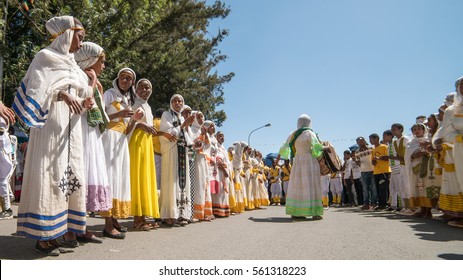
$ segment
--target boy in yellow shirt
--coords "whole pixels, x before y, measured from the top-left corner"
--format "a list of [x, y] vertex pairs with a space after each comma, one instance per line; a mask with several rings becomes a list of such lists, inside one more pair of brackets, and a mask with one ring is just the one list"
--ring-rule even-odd
[[388, 147], [385, 145], [380, 143], [380, 139], [378, 134], [374, 133], [369, 136], [370, 143], [374, 146], [371, 153], [371, 157], [372, 163], [374, 167], [373, 173], [378, 195], [378, 205], [374, 210], [381, 210], [386, 209], [388, 197], [389, 184], [389, 180], [391, 172], [388, 154]]

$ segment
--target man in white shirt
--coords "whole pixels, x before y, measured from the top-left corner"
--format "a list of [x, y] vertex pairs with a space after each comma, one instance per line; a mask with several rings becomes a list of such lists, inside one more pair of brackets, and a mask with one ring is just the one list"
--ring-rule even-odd
[[361, 174], [361, 181], [363, 188], [363, 196], [364, 200], [362, 210], [369, 210], [373, 208], [377, 205], [378, 201], [378, 197], [373, 174], [374, 167], [373, 167], [371, 159], [371, 154], [372, 148], [367, 146], [367, 143], [363, 137], [357, 137], [356, 141], [359, 148], [356, 153], [355, 158], [356, 163], [360, 166]]

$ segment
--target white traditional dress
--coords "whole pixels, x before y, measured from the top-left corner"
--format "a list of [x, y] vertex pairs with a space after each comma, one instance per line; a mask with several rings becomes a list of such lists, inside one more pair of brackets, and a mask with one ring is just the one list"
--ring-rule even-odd
[[[127, 135], [125, 131], [131, 118], [117, 118], [110, 121], [106, 130], [103, 135], [103, 140], [105, 151], [106, 164], [108, 169], [108, 179], [112, 194], [112, 207], [109, 213], [101, 213], [105, 217], [110, 216], [116, 218], [126, 218], [130, 216], [131, 212], [130, 166], [130, 160]], [[122, 94], [117, 86], [117, 77], [113, 82], [113, 87], [104, 93], [104, 97], [105, 109], [108, 116], [130, 107], [128, 96]], [[124, 67], [119, 73], [128, 69]]]
[[[182, 218], [188, 221], [191, 217], [191, 201], [188, 156], [186, 149], [186, 142], [184, 133], [180, 127], [184, 120], [180, 113], [175, 111], [171, 107], [171, 110], [164, 112], [161, 119], [161, 131], [167, 132], [177, 137], [178, 142], [171, 142], [164, 137], [160, 138], [161, 143], [162, 165], [161, 186], [160, 209], [160, 214], [162, 219], [175, 219]], [[171, 98], [171, 104], [173, 98], [177, 97], [184, 98], [177, 94]]]
[[463, 144], [462, 140], [463, 130], [463, 110], [462, 97], [461, 93], [457, 93], [455, 100], [455, 104], [447, 108], [444, 115], [443, 128], [442, 126], [444, 139], [445, 161], [442, 165], [444, 170], [442, 187], [439, 199], [440, 208], [447, 214], [454, 217], [463, 217]]
[[252, 204], [254, 208], [260, 208], [259, 192], [258, 191], [259, 188], [258, 179], [259, 172], [258, 163], [257, 159], [254, 157], [254, 153], [253, 151], [251, 155], [249, 158], [250, 169], [249, 176], [249, 189], [248, 193], [251, 193], [253, 200]]
[[110, 184], [109, 186], [108, 171], [105, 156], [105, 149], [103, 143], [103, 137], [98, 127], [93, 127], [89, 126], [87, 120], [88, 116], [85, 114], [83, 121], [82, 119], [83, 138], [83, 142], [85, 149], [84, 155], [87, 179], [87, 192], [86, 199], [87, 211], [92, 212], [98, 212], [107, 211], [112, 208], [112, 194]]
[[214, 165], [211, 167], [215, 169], [215, 173], [213, 169], [211, 173], [217, 183], [211, 186], [212, 205], [212, 209], [214, 216], [221, 217], [228, 217], [230, 214], [229, 200], [228, 189], [228, 177], [226, 177], [224, 171], [219, 168], [219, 165], [226, 163], [226, 159], [228, 156], [228, 154], [224, 154], [222, 150], [219, 149], [217, 140], [214, 136], [210, 135], [212, 149], [211, 153], [211, 157], [213, 158]]
[[320, 167], [317, 158], [312, 155], [313, 144], [318, 142], [316, 134], [310, 128], [310, 118], [306, 115], [301, 115], [298, 120], [298, 130], [294, 131], [287, 139], [287, 144], [291, 143], [296, 133], [301, 129], [302, 131], [298, 137], [294, 141], [295, 154], [292, 167], [286, 200], [286, 214], [297, 217], [318, 216], [323, 215], [322, 196], [320, 171]]
[[229, 176], [228, 178], [229, 202], [230, 211], [232, 214], [235, 213], [236, 206], [237, 204], [235, 195], [236, 195], [235, 185], [233, 181], [234, 175], [233, 165], [232, 162], [234, 153], [234, 149], [232, 145], [227, 151], [225, 148], [221, 143], [218, 148], [223, 150], [223, 153], [227, 155], [226, 159], [227, 161], [227, 169]]
[[255, 168], [256, 168], [258, 174], [257, 175], [257, 187], [256, 192], [254, 196], [258, 202], [260, 207], [261, 206], [268, 206], [270, 203], [267, 188], [265, 185], [266, 178], [264, 174], [264, 171], [265, 167], [261, 159], [260, 158], [256, 158], [257, 164]]
[[232, 209], [233, 212], [240, 213], [244, 212], [246, 205], [247, 200], [246, 195], [246, 190], [244, 186], [244, 178], [242, 175], [243, 167], [243, 163], [242, 159], [244, 147], [248, 145], [244, 142], [238, 142], [233, 144], [234, 146], [234, 153], [232, 162], [233, 168], [233, 179], [235, 190], [236, 207]]
[[418, 207], [424, 207], [431, 208], [432, 206], [431, 202], [426, 193], [426, 188], [431, 182], [429, 177], [430, 175], [427, 162], [423, 161], [423, 157], [416, 158], [412, 159], [412, 154], [416, 151], [420, 149], [420, 142], [429, 140], [427, 137], [416, 137], [406, 144], [405, 155], [404, 159], [407, 172], [408, 184], [410, 191], [410, 200], [411, 206]]
[[[85, 147], [84, 156], [87, 181], [86, 207], [88, 212], [98, 212], [107, 211], [112, 208], [112, 196], [108, 178], [103, 141], [102, 133], [109, 120], [104, 110], [104, 101], [97, 86], [94, 90], [94, 105], [92, 109], [83, 114], [82, 126], [83, 136], [83, 146]], [[91, 42], [84, 42], [82, 48], [75, 54], [75, 58], [79, 66], [84, 70], [94, 65], [103, 53], [103, 48]], [[101, 117], [98, 121], [91, 119], [89, 122], [89, 114], [95, 114], [96, 111]]]
[[194, 209], [193, 218], [203, 220], [208, 216], [212, 216], [212, 203], [210, 191], [209, 165], [210, 157], [205, 149], [206, 145], [210, 145], [208, 135], [202, 134], [197, 137], [194, 142], [196, 147], [195, 156], [195, 182]]
[[248, 210], [252, 210], [256, 208], [255, 204], [254, 203], [254, 198], [252, 189], [251, 178], [252, 165], [251, 160], [251, 156], [247, 152], [244, 156], [243, 165], [243, 171], [244, 175], [243, 180], [243, 185], [244, 191], [246, 194], [245, 205], [245, 209]]
[[16, 94], [13, 108], [20, 119], [31, 128], [24, 172], [21, 200], [18, 211], [17, 232], [30, 238], [43, 241], [57, 238], [69, 231], [80, 234], [84, 234], [86, 225], [86, 208], [85, 203], [86, 187], [86, 178], [84, 169], [81, 115], [71, 113], [69, 108], [64, 101], [58, 101], [58, 94], [60, 90], [66, 91], [76, 98], [80, 103], [86, 97], [91, 95], [92, 89], [88, 85], [86, 74], [79, 68], [69, 50], [76, 27], [72, 16], [55, 17], [47, 22], [46, 26], [48, 31], [57, 37], [51, 45], [36, 54]]

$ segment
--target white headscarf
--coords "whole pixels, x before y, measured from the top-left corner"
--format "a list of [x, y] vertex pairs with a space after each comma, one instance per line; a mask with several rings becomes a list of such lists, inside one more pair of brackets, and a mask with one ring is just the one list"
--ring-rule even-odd
[[200, 125], [197, 119], [198, 119], [198, 114], [202, 112], [198, 111], [192, 111], [192, 114], [195, 115], [194, 121], [193, 122], [191, 126], [192, 133], [194, 138], [198, 137], [201, 133], [201, 126], [203, 125]]
[[208, 138], [209, 138], [211, 145], [216, 147], [217, 145], [217, 139], [207, 131], [213, 124], [214, 126], [214, 122], [210, 120], [206, 120], [202, 125], [202, 127], [206, 129], [206, 133]]
[[457, 92], [452, 92], [448, 94], [447, 94], [444, 100], [445, 105], [448, 107], [452, 105], [453, 105], [454, 100], [456, 93]]
[[150, 88], [148, 97], [146, 100], [140, 97], [136, 94], [135, 95], [135, 101], [133, 107], [132, 105], [132, 110], [135, 110], [134, 111], [139, 108], [142, 108], [145, 113], [144, 120], [147, 124], [152, 125], [153, 125], [153, 122], [154, 118], [152, 112], [152, 110], [148, 102], [149, 97], [152, 93], [152, 86], [151, 82], [147, 79], [143, 78], [138, 81], [136, 85], [137, 89], [139, 85], [141, 82], [146, 82], [149, 84]]
[[46, 22], [46, 28], [48, 32], [52, 35], [52, 42], [49, 47], [63, 54], [70, 55], [69, 50], [71, 45], [75, 30], [83, 30], [83, 26], [77, 26], [75, 23], [74, 17], [70, 16], [62, 16], [58, 17], [54, 17]]
[[130, 68], [122, 68], [118, 73], [117, 77], [113, 80], [112, 85], [113, 87], [107, 91], [111, 91], [111, 92], [117, 101], [118, 100], [122, 103], [126, 104], [128, 108], [131, 105], [129, 101], [129, 97], [130, 93], [135, 91], [133, 87], [133, 85], [129, 88], [128, 93], [129, 94], [123, 94], [120, 91], [118, 84], [118, 79], [121, 73], [123, 72], [127, 72], [131, 73], [134, 78], [134, 82], [136, 79], [136, 75], [134, 71]]
[[454, 105], [457, 106], [463, 106], [463, 93], [461, 92], [460, 91], [459, 86], [463, 81], [463, 76], [456, 80], [455, 85], [456, 89], [456, 93], [454, 101]]
[[243, 153], [243, 149], [248, 146], [246, 142], [242, 141], [238, 142], [233, 143], [234, 149], [234, 155], [232, 163], [234, 168], [237, 169], [241, 169], [243, 165], [242, 158]]
[[171, 97], [170, 102], [170, 108], [172, 111], [178, 113], [176, 114], [180, 114], [182, 109], [184, 108], [182, 106], [182, 108], [179, 112], [175, 111], [175, 110], [172, 105], [172, 102], [174, 98], [178, 97], [182, 99], [183, 103], [184, 104], [185, 104], [183, 96], [182, 96], [179, 94], [175, 94]]
[[134, 78], [134, 82], [136, 79], [136, 73], [130, 68], [126, 68], [128, 67], [124, 68], [123, 68], [119, 70], [118, 75], [118, 77], [121, 73], [126, 72], [128, 72], [132, 74]]
[[203, 128], [208, 129], [212, 124], [213, 126], [214, 122], [209, 120], [207, 120], [203, 122], [202, 127], [205, 127]]
[[[195, 116], [195, 118], [193, 122], [192, 127], [193, 127], [200, 130], [200, 129], [202, 125], [203, 124], [199, 124], [198, 119], [199, 115], [203, 115], [204, 116], [202, 112], [200, 111], [192, 111], [192, 114], [196, 115]], [[204, 124], [204, 119], [203, 122]]]
[[82, 48], [77, 51], [74, 55], [76, 61], [79, 66], [82, 70], [84, 70], [91, 67], [97, 62], [104, 52], [104, 49], [100, 46], [92, 42], [84, 42]]
[[311, 126], [311, 119], [307, 114], [303, 114], [298, 117], [297, 125], [297, 129], [299, 129], [303, 127], [307, 127], [310, 128]]

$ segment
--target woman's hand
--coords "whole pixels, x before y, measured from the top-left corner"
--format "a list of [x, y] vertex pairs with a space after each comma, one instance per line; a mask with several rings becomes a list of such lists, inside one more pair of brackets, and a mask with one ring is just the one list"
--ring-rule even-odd
[[143, 122], [139, 122], [141, 123], [137, 123], [137, 128], [139, 128], [148, 133], [152, 135], [153, 135], [157, 134], [157, 130], [153, 127], [155, 126], [151, 126]]
[[94, 104], [93, 99], [92, 97], [87, 97], [83, 102], [83, 107], [87, 109], [91, 109], [92, 108]]
[[117, 113], [117, 117], [121, 118], [132, 117], [134, 115], [134, 111], [129, 107], [127, 108], [126, 108], [118, 112]]
[[186, 119], [185, 120], [182, 124], [181, 128], [183, 129], [184, 128], [191, 125], [195, 119], [196, 118], [196, 114], [195, 116], [194, 114], [190, 116]]
[[14, 123], [15, 119], [14, 111], [10, 108], [6, 107], [1, 101], [0, 104], [0, 117], [1, 117], [8, 120], [10, 123]]
[[132, 119], [136, 121], [141, 120], [144, 116], [144, 111], [140, 108], [138, 108], [134, 113]]
[[174, 142], [178, 140], [176, 136], [175, 138], [175, 136], [171, 134], [166, 132], [159, 131], [157, 132], [159, 136], [160, 135], [161, 135], [166, 138], [171, 142]]
[[198, 140], [198, 142], [197, 140], [194, 144], [194, 148], [197, 149], [201, 149], [203, 146], [203, 142]]
[[80, 114], [82, 111], [82, 107], [78, 100], [75, 97], [68, 93], [64, 91], [60, 91], [59, 94], [61, 96], [59, 96], [69, 107], [71, 112], [75, 114]]

